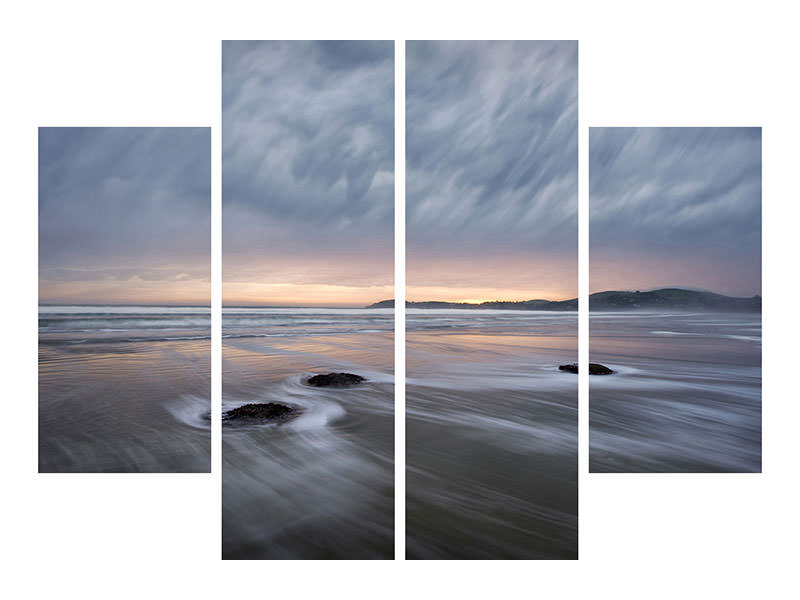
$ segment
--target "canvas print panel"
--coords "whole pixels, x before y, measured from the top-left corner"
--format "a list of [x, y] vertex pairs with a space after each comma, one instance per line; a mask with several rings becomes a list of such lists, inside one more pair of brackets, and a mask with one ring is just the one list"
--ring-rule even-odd
[[394, 43], [389, 41], [292, 42], [231, 42], [223, 43], [223, 557], [229, 559], [393, 559], [394, 508], [393, 308], [374, 304], [393, 296], [394, 114]]
[[210, 132], [208, 128], [39, 128], [39, 472], [209, 472], [210, 464]]
[[594, 472], [761, 472], [761, 128], [700, 128], [594, 128], [590, 129], [590, 347], [590, 401], [590, 469]]
[[577, 42], [407, 42], [407, 357], [406, 471], [407, 557], [413, 559], [573, 559], [577, 557], [577, 376], [558, 367], [577, 361]]

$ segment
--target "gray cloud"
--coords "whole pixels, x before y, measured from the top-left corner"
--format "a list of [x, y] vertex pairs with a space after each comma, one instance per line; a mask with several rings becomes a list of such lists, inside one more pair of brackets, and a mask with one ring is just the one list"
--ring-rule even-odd
[[[291, 259], [293, 276], [326, 260], [345, 260], [355, 255], [372, 264], [364, 267], [384, 282], [392, 278], [394, 170], [394, 70], [392, 42], [233, 42], [223, 42], [223, 234], [225, 279], [257, 279], [270, 275], [277, 284], [286, 276], [273, 266]], [[320, 280], [318, 271], [309, 280]]]
[[578, 103], [577, 42], [407, 42], [407, 223], [409, 262], [412, 267], [430, 251], [457, 256], [557, 256], [573, 260], [577, 255], [577, 114]]
[[[590, 134], [590, 236], [592, 262], [602, 266], [618, 257], [637, 257], [640, 271], [655, 270], [669, 262], [673, 279], [679, 271], [676, 264], [683, 260], [685, 265], [682, 281], [663, 281], [668, 285], [708, 285], [709, 277], [725, 288], [716, 291], [744, 294], [760, 292], [761, 230], [761, 132], [759, 128], [592, 128]], [[628, 285], [636, 286], [632, 272]]]
[[210, 130], [206, 128], [40, 128], [39, 133], [39, 259], [41, 290], [46, 299], [48, 281], [77, 283], [101, 279], [123, 281], [134, 279], [180, 281], [190, 278], [208, 281], [210, 269]]

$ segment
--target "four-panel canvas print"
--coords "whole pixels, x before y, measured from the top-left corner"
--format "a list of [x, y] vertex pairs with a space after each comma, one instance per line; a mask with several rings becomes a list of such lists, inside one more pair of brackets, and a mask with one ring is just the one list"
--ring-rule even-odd
[[[405, 44], [405, 156], [395, 157], [395, 43], [391, 41], [228, 41], [222, 43], [222, 325], [222, 557], [226, 559], [392, 559], [395, 555], [395, 310], [405, 313], [405, 550], [407, 559], [578, 559], [578, 380], [589, 380], [589, 469], [591, 473], [749, 473], [761, 471], [761, 129], [757, 127], [590, 127], [589, 140], [590, 362], [578, 363], [578, 43], [574, 41], [410, 41]], [[38, 130], [39, 154], [39, 473], [209, 473], [212, 412], [211, 395], [211, 130], [203, 127], [43, 127]], [[405, 163], [406, 307], [395, 306], [395, 168]]]

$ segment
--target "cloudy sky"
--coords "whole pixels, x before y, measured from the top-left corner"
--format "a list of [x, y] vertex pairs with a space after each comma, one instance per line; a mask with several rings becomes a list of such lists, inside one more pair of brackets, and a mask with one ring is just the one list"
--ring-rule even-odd
[[729, 295], [748, 296], [761, 293], [761, 128], [591, 128], [590, 133], [590, 291], [646, 289], [668, 286], [695, 287]]
[[407, 296], [409, 300], [478, 301], [496, 299], [568, 298], [577, 296], [577, 218], [578, 42], [447, 42], [408, 42], [406, 61], [407, 82], [406, 119], [407, 143]]
[[223, 300], [224, 304], [299, 305], [363, 305], [393, 296], [394, 108], [394, 44], [390, 41], [318, 42], [255, 42], [223, 41], [222, 103], [223, 107]]
[[39, 298], [41, 303], [67, 303], [210, 304], [210, 130], [206, 128], [39, 128]]

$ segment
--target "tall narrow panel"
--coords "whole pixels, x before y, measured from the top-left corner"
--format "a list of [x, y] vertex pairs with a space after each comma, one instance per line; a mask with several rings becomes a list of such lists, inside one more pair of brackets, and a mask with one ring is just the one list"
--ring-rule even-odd
[[394, 42], [242, 42], [223, 43], [223, 536], [223, 558], [237, 559], [389, 559], [394, 553], [393, 307], [371, 306], [393, 296], [394, 100]]
[[407, 556], [416, 559], [573, 559], [577, 557], [577, 375], [558, 367], [577, 361], [577, 42], [498, 42], [408, 42], [407, 47], [407, 377]]
[[590, 470], [596, 472], [760, 472], [761, 460], [761, 128], [594, 128], [590, 129], [590, 354], [602, 374], [590, 375]]
[[208, 472], [210, 468], [210, 130], [206, 128], [40, 128], [39, 137], [39, 472]]

